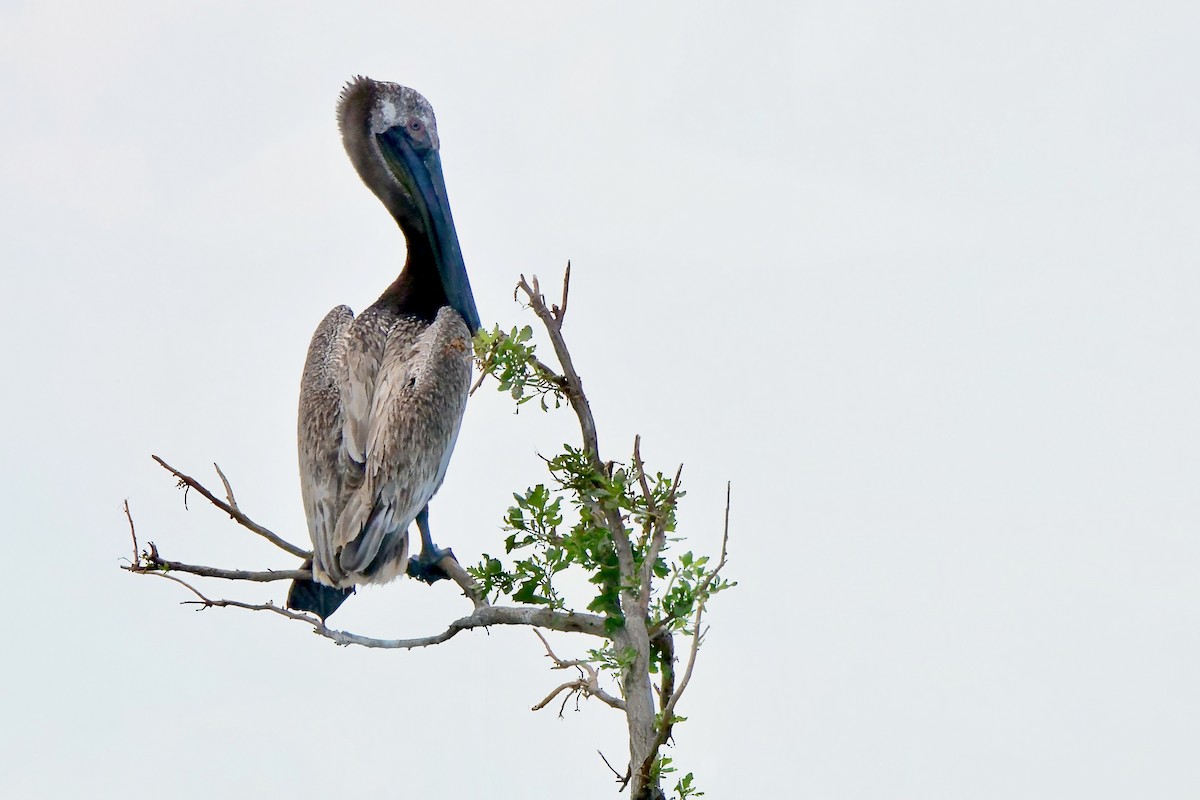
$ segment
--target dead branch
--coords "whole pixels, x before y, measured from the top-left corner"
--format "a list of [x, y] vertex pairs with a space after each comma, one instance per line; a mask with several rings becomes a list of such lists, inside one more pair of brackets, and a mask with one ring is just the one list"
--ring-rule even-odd
[[626, 773], [623, 775], [614, 768], [601, 751], [596, 750], [606, 765], [614, 775], [619, 786], [618, 793], [623, 792], [630, 780], [632, 775], [631, 771], [627, 769]]
[[[561, 692], [569, 690], [568, 699], [571, 693], [584, 697], [595, 697], [611, 707], [624, 711], [626, 707], [625, 701], [610, 694], [599, 686], [599, 672], [590, 662], [583, 660], [562, 660], [554, 653], [548, 641], [536, 628], [534, 632], [542, 643], [548, 656], [554, 663], [554, 669], [564, 669], [575, 668], [580, 672], [580, 678], [560, 685], [530, 710], [537, 711], [545, 707]], [[558, 716], [562, 716], [562, 708]]]
[[179, 572], [205, 577], [252, 582], [269, 582], [283, 580], [309, 580], [313, 576], [310, 570], [275, 570], [257, 571], [235, 570], [188, 564], [165, 559], [160, 556], [153, 542], [148, 542], [148, 549], [142, 551], [138, 561], [128, 567], [123, 567], [126, 571], [144, 573]]
[[486, 606], [478, 608], [471, 614], [454, 621], [443, 632], [429, 636], [405, 639], [381, 639], [328, 628], [318, 617], [277, 606], [272, 603], [255, 604], [226, 599], [216, 599], [206, 596], [190, 583], [164, 572], [148, 570], [142, 573], [170, 580], [183, 586], [197, 596], [197, 601], [182, 601], [186, 604], [197, 604], [204, 608], [237, 608], [253, 611], [265, 611], [309, 624], [317, 634], [331, 640], [340, 645], [356, 645], [370, 648], [389, 649], [412, 649], [439, 644], [448, 640], [462, 631], [499, 625], [524, 625], [566, 632], [579, 632], [601, 637], [605, 635], [603, 618], [593, 615], [529, 608]]
[[139, 562], [139, 548], [133, 519], [132, 518], [128, 500], [127, 498], [123, 504], [124, 512], [127, 518], [129, 525], [133, 549], [133, 558], [130, 564], [137, 565]]
[[582, 387], [582, 382], [574, 366], [562, 334], [562, 325], [567, 304], [569, 271], [569, 264], [564, 281], [562, 305], [552, 309], [547, 307], [536, 277], [532, 277], [530, 284], [522, 274], [517, 288], [526, 295], [530, 307], [543, 323], [550, 337], [552, 345], [561, 366], [567, 397], [580, 423], [584, 449], [590, 452], [596, 468], [601, 470], [602, 464], [599, 458], [598, 438], [594, 419]]
[[394, 649], [409, 649], [428, 646], [446, 641], [462, 631], [499, 625], [516, 625], [542, 628], [564, 632], [575, 632], [604, 637], [604, 619], [595, 615], [554, 611], [549, 609], [496, 606], [484, 606], [475, 610], [472, 614], [454, 621], [444, 632], [432, 636], [413, 639], [376, 639], [346, 632], [326, 629], [317, 632], [343, 645], [353, 644], [371, 648]]
[[[184, 485], [199, 492], [214, 505], [227, 513], [242, 526], [262, 537], [289, 553], [301, 558], [310, 558], [312, 553], [292, 544], [250, 519], [235, 506], [224, 502], [217, 498], [206, 488], [193, 478], [178, 471], [156, 455], [152, 455], [153, 460], [165, 469], [170, 472]], [[233, 499], [231, 489], [228, 496]], [[225, 476], [221, 475], [223, 482]]]
[[318, 618], [307, 614], [276, 606], [272, 603], [260, 604], [252, 604], [225, 599], [212, 599], [206, 596], [191, 584], [177, 577], [161, 572], [147, 572], [144, 574], [153, 575], [173, 582], [183, 586], [193, 593], [199, 599], [192, 601], [180, 601], [185, 605], [199, 604], [202, 609], [217, 607], [233, 607], [256, 611], [266, 611], [278, 614], [289, 618], [305, 622], [316, 627], [323, 627]]

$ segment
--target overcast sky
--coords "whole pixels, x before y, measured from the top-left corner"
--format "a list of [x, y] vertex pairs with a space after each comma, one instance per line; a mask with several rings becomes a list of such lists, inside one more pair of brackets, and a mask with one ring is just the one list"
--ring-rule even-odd
[[[437, 110], [448, 191], [482, 318], [508, 326], [533, 321], [510, 301], [519, 272], [553, 283], [571, 258], [574, 289], [566, 331], [596, 411], [605, 458], [625, 457], [637, 432], [652, 468], [686, 467], [680, 530], [700, 552], [718, 549], [724, 481], [734, 483], [730, 574], [741, 586], [718, 600], [671, 754], [712, 798], [1174, 798], [1200, 795], [1200, 494], [1200, 157], [1200, 6], [1193, 2], [979, 2], [681, 3], [72, 3], [0, 1], [0, 194], [6, 442], [0, 453], [7, 609], [0, 679], [0, 795], [7, 797], [184, 798], [359, 795], [500, 798], [615, 797], [597, 748], [617, 764], [627, 752], [620, 716], [597, 704], [559, 718], [528, 709], [559, 682], [528, 630], [473, 631], [425, 652], [343, 650], [282, 619], [233, 611], [188, 611], [181, 587], [118, 570], [131, 547], [120, 504], [128, 497], [141, 535], [172, 558], [248, 569], [295, 565], [192, 495], [188, 509], [151, 452], [208, 481], [219, 461], [251, 516], [301, 544], [306, 539], [295, 464], [295, 396], [313, 328], [333, 305], [368, 306], [403, 263], [402, 237], [343, 155], [333, 113], [339, 88], [356, 73], [417, 87]], [[520, 413], [491, 390], [472, 399], [447, 480], [431, 509], [434, 535], [466, 561], [502, 548], [501, 518], [512, 492], [543, 479], [539, 457], [577, 434], [567, 414]], [[453, 586], [404, 582], [359, 593], [333, 621], [356, 632], [394, 637], [431, 634], [468, 609]], [[283, 600], [277, 586], [227, 589], [235, 597]], [[578, 655], [585, 643], [561, 636], [560, 655]]]

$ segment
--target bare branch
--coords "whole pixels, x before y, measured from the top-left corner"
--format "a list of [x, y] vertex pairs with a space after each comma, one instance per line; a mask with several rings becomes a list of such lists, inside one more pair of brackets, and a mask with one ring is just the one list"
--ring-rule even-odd
[[605, 637], [604, 618], [595, 615], [556, 611], [542, 608], [529, 608], [498, 606], [484, 606], [475, 610], [472, 614], [454, 621], [444, 632], [433, 636], [410, 639], [375, 639], [341, 631], [321, 630], [317, 632], [341, 644], [354, 644], [366, 647], [388, 649], [410, 649], [438, 644], [451, 638], [462, 631], [499, 625], [521, 625], [565, 632], [578, 632], [601, 637]]
[[480, 371], [478, 376], [470, 388], [468, 394], [469, 397], [473, 396], [483, 383], [490, 373], [490, 362], [485, 362], [480, 365]]
[[569, 292], [569, 284], [571, 269], [571, 262], [568, 260], [564, 273], [561, 305], [552, 307], [551, 309], [560, 326], [565, 318], [567, 308]]
[[581, 379], [575, 369], [561, 331], [562, 317], [546, 306], [545, 299], [541, 293], [536, 276], [532, 277], [532, 285], [522, 275], [516, 287], [527, 296], [530, 307], [543, 323], [549, 335], [557, 357], [563, 369], [562, 376], [566, 383], [565, 392], [580, 423], [584, 449], [590, 452], [593, 464], [598, 469], [603, 468], [599, 457], [598, 438], [594, 419], [582, 387]]
[[285, 551], [301, 558], [310, 558], [312, 553], [288, 542], [264, 527], [253, 521], [235, 507], [228, 504], [215, 497], [209, 490], [193, 478], [178, 471], [156, 455], [151, 456], [162, 467], [173, 474], [181, 483], [199, 492], [214, 505], [229, 514], [231, 518], [247, 529], [261, 536]]
[[[269, 611], [313, 624], [317, 633], [339, 644], [386, 649], [410, 649], [438, 644], [451, 638], [461, 631], [496, 625], [521, 625], [565, 632], [578, 632], [605, 638], [605, 618], [597, 615], [539, 608], [494, 606], [481, 603], [478, 594], [472, 601], [477, 603], [473, 613], [454, 621], [443, 633], [411, 639], [380, 639], [329, 629], [310, 615], [294, 613], [271, 604], [251, 604], [229, 600], [215, 600], [205, 596], [189, 583], [152, 566], [126, 568], [132, 572], [167, 578], [185, 586], [200, 598], [205, 607], [228, 607], [259, 611]], [[201, 576], [253, 581], [311, 578], [311, 573], [305, 570], [252, 573], [180, 564], [161, 559], [151, 543], [150, 550], [142, 555], [143, 564], [175, 565], [168, 569]], [[448, 557], [438, 564], [444, 568], [452, 561], [451, 576], [467, 593], [473, 585], [472, 579], [458, 564]]]
[[709, 588], [726, 564], [727, 560], [727, 551], [729, 531], [729, 526], [731, 491], [731, 482], [727, 482], [727, 492], [724, 516], [724, 522], [722, 542], [720, 555], [717, 565], [698, 587], [696, 593], [698, 597], [706, 597]]
[[284, 580], [308, 580], [313, 577], [310, 570], [274, 570], [258, 571], [234, 570], [182, 563], [161, 558], [152, 542], [148, 544], [151, 550], [141, 552], [140, 560], [130, 567], [126, 567], [127, 571], [144, 573], [181, 572], [198, 576], [250, 582], [270, 582]]
[[561, 693], [568, 690], [568, 694], [559, 710], [559, 718], [563, 717], [563, 712], [565, 708], [565, 704], [569, 699], [572, 693], [580, 693], [586, 689], [585, 683], [581, 679], [562, 684], [554, 689], [550, 694], [536, 704], [531, 707], [531, 711], [538, 711], [543, 709]]
[[147, 572], [143, 574], [153, 575], [182, 585], [194, 594], [199, 599], [195, 601], [182, 601], [182, 604], [200, 604], [202, 609], [217, 607], [234, 607], [254, 611], [268, 611], [292, 619], [305, 622], [319, 629], [324, 626], [317, 617], [276, 606], [270, 603], [264, 604], [251, 604], [233, 600], [208, 598], [191, 584], [177, 577], [161, 572]]
[[234, 511], [239, 511], [233, 491], [229, 482], [217, 463], [213, 463], [214, 468], [221, 480], [226, 492], [226, 496], [228, 504]]
[[136, 535], [134, 523], [129, 506], [128, 499], [124, 500], [124, 512], [128, 521], [132, 540], [133, 550], [133, 559], [131, 563], [135, 565], [139, 564], [139, 547]]
[[635, 436], [633, 453], [634, 465], [642, 492], [648, 508], [652, 514], [657, 510], [646, 477], [644, 467], [640, 452], [640, 434]]
[[597, 752], [603, 760], [605, 764], [616, 777], [616, 782], [620, 784], [619, 793], [624, 791], [631, 778], [631, 771], [629, 770], [623, 775], [614, 768], [601, 751], [597, 750]]
[[625, 701], [610, 694], [599, 686], [599, 673], [588, 660], [562, 660], [554, 653], [548, 641], [536, 628], [534, 633], [541, 641], [549, 658], [555, 663], [554, 669], [576, 668], [580, 673], [579, 679], [560, 686], [532, 709], [536, 711], [544, 707], [561, 691], [569, 689], [584, 696], [595, 697], [611, 707], [624, 711], [626, 707]]

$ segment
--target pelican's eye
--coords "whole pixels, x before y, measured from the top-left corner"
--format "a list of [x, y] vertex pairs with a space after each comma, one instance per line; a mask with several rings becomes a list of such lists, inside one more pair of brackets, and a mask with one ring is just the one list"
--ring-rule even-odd
[[422, 123], [418, 120], [411, 120], [409, 123], [409, 129], [414, 133], [419, 133], [423, 127]]

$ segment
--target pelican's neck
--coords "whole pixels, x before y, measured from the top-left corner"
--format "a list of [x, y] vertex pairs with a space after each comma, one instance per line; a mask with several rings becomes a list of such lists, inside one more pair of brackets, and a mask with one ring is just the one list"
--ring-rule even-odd
[[392, 284], [386, 288], [374, 305], [381, 306], [400, 314], [411, 315], [430, 322], [434, 320], [440, 308], [448, 304], [443, 284], [435, 263], [432, 249], [425, 235], [411, 232], [401, 224], [407, 246], [407, 256], [404, 268]]

